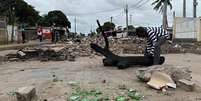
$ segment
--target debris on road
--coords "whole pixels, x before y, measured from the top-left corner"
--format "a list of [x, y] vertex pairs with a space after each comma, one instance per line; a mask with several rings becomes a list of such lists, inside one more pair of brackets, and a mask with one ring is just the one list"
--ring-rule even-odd
[[75, 81], [69, 81], [68, 84], [72, 86], [78, 86], [79, 84], [79, 82]]
[[196, 84], [192, 82], [192, 78], [191, 71], [190, 71], [188, 66], [176, 66], [167, 65], [163, 66], [154, 66], [147, 68], [141, 68], [136, 71], [136, 75], [139, 80], [144, 82], [148, 82], [147, 84], [152, 87], [158, 90], [165, 90], [163, 89], [167, 87], [176, 88], [176, 87], [183, 88], [185, 90], [187, 89], [191, 91], [195, 90], [193, 89], [195, 85]]
[[19, 88], [16, 92], [17, 101], [32, 101], [36, 99], [37, 98], [36, 91], [35, 87], [31, 86], [29, 87], [25, 87]]
[[191, 81], [184, 79], [180, 79], [182, 80], [179, 80], [177, 84], [178, 84], [179, 87], [187, 91], [194, 91], [195, 87], [195, 83]]
[[155, 89], [159, 90], [164, 88], [165, 87], [177, 88], [176, 87], [176, 85], [169, 75], [166, 74], [161, 72], [154, 72], [152, 75], [150, 80], [147, 84]]
[[53, 79], [52, 81], [54, 82], [58, 82], [59, 80], [57, 76], [56, 75], [52, 75]]
[[28, 60], [32, 60], [51, 61], [64, 61], [66, 60], [71, 61], [75, 61], [75, 58], [78, 57], [82, 57], [91, 56], [93, 54], [89, 46], [85, 44], [79, 44], [81, 45], [75, 44], [54, 44], [50, 45], [44, 45], [37, 47], [29, 47], [19, 50], [15, 53], [5, 55], [8, 57], [8, 61], [15, 61], [24, 60], [22, 61]]

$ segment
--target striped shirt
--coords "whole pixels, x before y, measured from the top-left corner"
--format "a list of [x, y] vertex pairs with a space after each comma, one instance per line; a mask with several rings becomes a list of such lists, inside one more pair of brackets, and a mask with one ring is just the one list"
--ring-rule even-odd
[[170, 38], [170, 35], [167, 31], [160, 27], [146, 27], [147, 31], [147, 35], [148, 33], [147, 38], [146, 52], [152, 55], [153, 56], [154, 55], [154, 51], [156, 43], [157, 43], [159, 38], [163, 36], [165, 36], [167, 40], [168, 39]]

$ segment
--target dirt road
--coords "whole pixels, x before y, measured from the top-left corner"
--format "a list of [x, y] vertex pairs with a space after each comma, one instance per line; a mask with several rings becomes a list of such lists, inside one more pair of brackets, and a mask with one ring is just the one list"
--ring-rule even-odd
[[[74, 62], [63, 61], [61, 62], [42, 62], [36, 61], [18, 62], [6, 63], [0, 66], [0, 101], [8, 101], [9, 98], [8, 93], [20, 87], [33, 85], [36, 86], [37, 92], [40, 99], [46, 99], [49, 101], [66, 101], [66, 96], [70, 94], [72, 90], [72, 86], [67, 83], [73, 81], [79, 82], [80, 88], [94, 88], [99, 89], [109, 96], [115, 96], [125, 94], [126, 91], [119, 89], [119, 86], [124, 85], [129, 89], [132, 88], [138, 90], [141, 94], [145, 96], [143, 101], [201, 101], [201, 93], [197, 92], [187, 92], [181, 89], [171, 90], [169, 95], [164, 95], [150, 88], [145, 84], [138, 81], [135, 75], [135, 72], [138, 67], [126, 69], [127, 70], [119, 70], [114, 67], [102, 67], [102, 57], [89, 58], [88, 57], [84, 58], [79, 58]], [[193, 79], [201, 84], [201, 65], [200, 61], [201, 59], [201, 55], [187, 54], [169, 54], [165, 55], [166, 59], [166, 63], [163, 65], [177, 65], [186, 66], [186, 65], [190, 66], [193, 73]], [[57, 75], [59, 82], [53, 82], [53, 75]]]

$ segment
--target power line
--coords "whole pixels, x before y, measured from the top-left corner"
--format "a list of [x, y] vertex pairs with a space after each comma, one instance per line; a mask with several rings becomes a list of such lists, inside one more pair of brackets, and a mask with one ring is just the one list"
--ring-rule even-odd
[[[70, 16], [88, 16], [96, 14], [108, 13], [111, 12], [118, 11], [123, 9], [124, 8], [120, 7], [118, 8], [117, 8], [106, 10], [94, 12], [82, 13], [67, 13], [69, 17]], [[145, 0], [139, 0], [138, 2], [130, 6], [132, 9], [134, 5], [134, 8], [136, 6], [140, 4], [140, 3], [144, 1]], [[129, 6], [128, 9], [130, 9]]]
[[83, 16], [90, 15], [99, 14], [112, 12], [117, 11], [123, 9], [121, 8], [117, 8], [108, 10], [93, 12], [83, 13], [67, 13], [68, 15], [77, 16]]
[[144, 0], [140, 0], [142, 1], [146, 1], [144, 2], [143, 3], [136, 6], [137, 7], [131, 7], [134, 8], [130, 10], [135, 10], [141, 7], [149, 2], [151, 0], [145, 0], [147, 1]]

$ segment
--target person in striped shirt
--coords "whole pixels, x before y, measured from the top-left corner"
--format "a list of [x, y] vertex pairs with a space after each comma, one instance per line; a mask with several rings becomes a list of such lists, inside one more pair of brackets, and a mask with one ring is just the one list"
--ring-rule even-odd
[[153, 63], [154, 65], [158, 65], [160, 61], [160, 46], [166, 42], [166, 39], [167, 41], [170, 37], [170, 33], [169, 33], [161, 27], [140, 27], [136, 28], [136, 34], [137, 36], [142, 38], [146, 38], [146, 45], [145, 56], [149, 57], [153, 57]]

